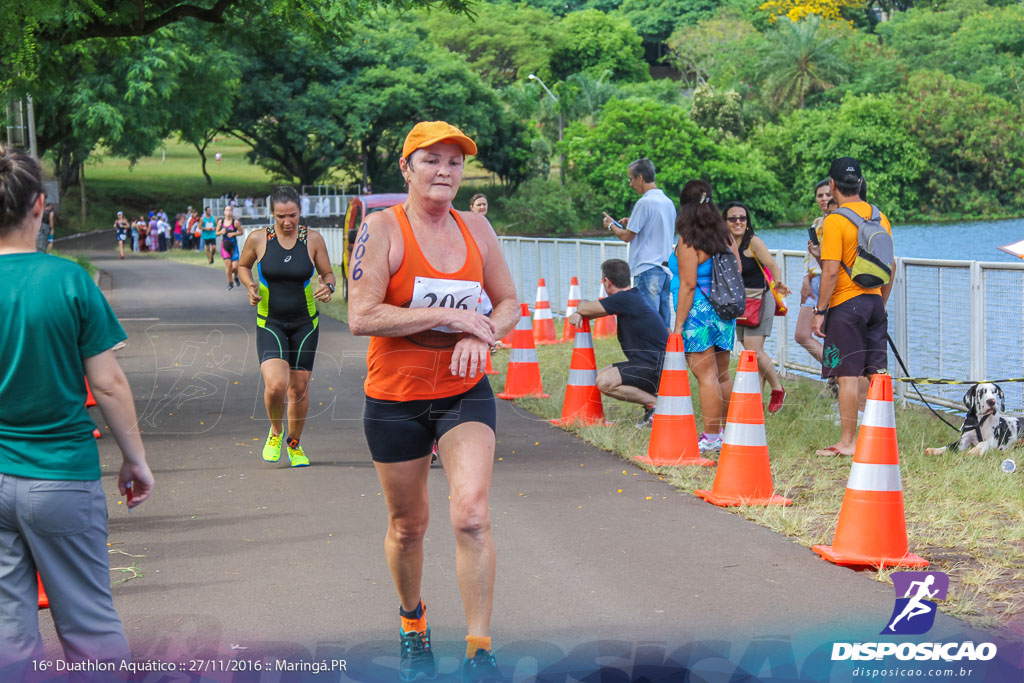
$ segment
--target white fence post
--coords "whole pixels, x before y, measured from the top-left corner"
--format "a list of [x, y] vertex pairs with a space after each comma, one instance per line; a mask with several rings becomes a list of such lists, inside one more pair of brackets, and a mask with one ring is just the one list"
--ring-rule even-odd
[[[909, 364], [908, 355], [908, 310], [906, 266], [902, 258], [896, 258], [893, 276], [894, 278], [892, 293], [895, 302], [888, 307], [894, 321], [895, 343], [898, 352], [905, 362]], [[907, 382], [897, 382], [897, 394], [904, 405], [906, 402]], [[896, 376], [902, 373], [897, 362], [897, 367], [892, 369], [891, 375]]]
[[985, 378], [986, 368], [985, 348], [984, 293], [984, 277], [982, 269], [979, 263], [975, 261], [970, 265], [970, 284], [969, 347], [970, 351], [969, 368], [969, 380], [974, 381], [980, 381]]
[[[776, 341], [777, 353], [777, 364], [783, 378], [788, 377], [789, 349], [789, 333], [788, 316], [783, 318], [778, 322], [781, 324], [775, 325], [775, 330], [782, 330]], [[779, 283], [787, 283], [786, 270], [786, 259], [780, 250], [777, 254], [777, 258], [773, 255], [776, 259], [780, 272]], [[795, 311], [799, 314], [799, 300]], [[789, 307], [790, 312], [793, 307]]]

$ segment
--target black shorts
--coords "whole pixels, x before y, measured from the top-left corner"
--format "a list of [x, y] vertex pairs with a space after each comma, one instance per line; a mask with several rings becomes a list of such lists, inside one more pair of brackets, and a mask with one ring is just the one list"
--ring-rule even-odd
[[822, 378], [869, 376], [887, 368], [886, 336], [887, 332], [887, 317], [881, 296], [872, 294], [861, 294], [827, 310], [824, 326], [825, 335], [822, 366]]
[[270, 359], [283, 359], [287, 361], [290, 369], [312, 371], [318, 343], [319, 330], [316, 317], [311, 320], [295, 323], [289, 323], [267, 319], [258, 324], [256, 337], [258, 358], [260, 363]]
[[627, 360], [613, 363], [613, 367], [618, 369], [622, 380], [622, 384], [634, 387], [653, 395], [657, 395], [660, 381], [660, 368], [638, 364], [634, 364]]
[[216, 238], [205, 238], [204, 237], [203, 242], [205, 246], [216, 246], [217, 242]]
[[365, 436], [374, 462], [393, 463], [413, 460], [431, 455], [433, 442], [458, 425], [471, 422], [486, 424], [493, 431], [496, 427], [496, 413], [495, 398], [488, 380], [485, 376], [471, 389], [455, 396], [432, 399], [405, 401], [382, 400], [366, 397], [363, 420]]

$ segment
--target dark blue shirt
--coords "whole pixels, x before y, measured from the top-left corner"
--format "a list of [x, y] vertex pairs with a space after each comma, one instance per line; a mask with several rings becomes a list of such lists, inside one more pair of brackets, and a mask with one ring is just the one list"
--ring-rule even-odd
[[609, 296], [599, 301], [607, 313], [618, 315], [617, 330], [618, 340], [623, 352], [631, 363], [656, 368], [660, 367], [662, 357], [667, 346], [668, 332], [664, 322], [660, 316], [650, 305], [647, 299], [635, 287]]

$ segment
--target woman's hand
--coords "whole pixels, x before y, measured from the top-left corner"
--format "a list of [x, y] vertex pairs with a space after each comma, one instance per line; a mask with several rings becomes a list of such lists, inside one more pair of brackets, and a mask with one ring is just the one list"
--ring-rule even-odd
[[467, 377], [472, 379], [485, 370], [487, 356], [490, 351], [490, 345], [477, 337], [465, 336], [454, 347], [450, 369], [453, 376]]

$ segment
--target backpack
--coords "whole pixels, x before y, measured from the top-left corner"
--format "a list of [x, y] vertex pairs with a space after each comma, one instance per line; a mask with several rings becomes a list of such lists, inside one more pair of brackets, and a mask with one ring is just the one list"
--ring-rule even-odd
[[865, 219], [849, 208], [841, 207], [834, 212], [848, 219], [858, 228], [858, 245], [857, 254], [851, 268], [840, 262], [843, 268], [854, 283], [864, 288], [874, 288], [886, 285], [890, 282], [894, 263], [894, 247], [891, 235], [881, 223], [881, 214], [877, 207], [871, 205], [871, 218]]
[[744, 314], [746, 302], [745, 288], [742, 279], [738, 261], [732, 251], [726, 251], [712, 256], [712, 280], [709, 292], [705, 292], [702, 288], [698, 287], [722, 321], [734, 320]]

